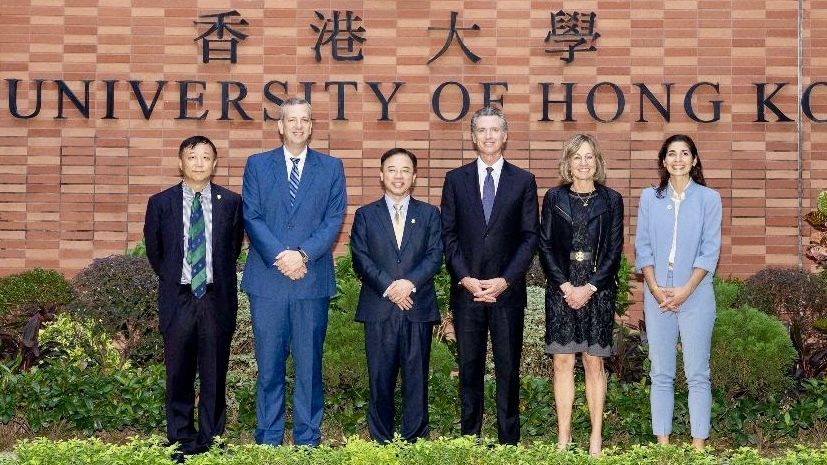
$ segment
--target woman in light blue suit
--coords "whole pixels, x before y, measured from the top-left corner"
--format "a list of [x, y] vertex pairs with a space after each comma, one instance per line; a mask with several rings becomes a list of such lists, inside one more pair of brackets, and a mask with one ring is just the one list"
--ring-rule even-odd
[[716, 311], [712, 280], [720, 252], [722, 207], [719, 193], [705, 186], [701, 163], [695, 144], [687, 135], [673, 135], [665, 140], [658, 154], [659, 186], [642, 190], [639, 206], [636, 237], [636, 267], [645, 277], [644, 306], [650, 361], [652, 426], [660, 444], [668, 443], [673, 419], [677, 344], [679, 336], [683, 354], [684, 370], [689, 388], [689, 409], [693, 447], [703, 448], [709, 435], [711, 410], [711, 391], [709, 363], [711, 339]]

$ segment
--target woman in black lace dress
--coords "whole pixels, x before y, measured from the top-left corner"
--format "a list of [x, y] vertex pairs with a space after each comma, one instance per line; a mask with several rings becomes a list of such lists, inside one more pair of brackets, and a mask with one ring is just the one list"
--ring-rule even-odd
[[543, 202], [540, 247], [541, 262], [547, 278], [546, 291], [546, 352], [553, 356], [554, 371], [553, 380], [558, 422], [558, 447], [565, 448], [571, 440], [571, 416], [575, 390], [573, 371], [576, 353], [581, 353], [585, 370], [587, 400], [592, 426], [589, 452], [596, 457], [602, 448], [602, 420], [606, 383], [603, 358], [610, 355], [615, 304], [616, 281], [623, 245], [623, 199], [617, 192], [605, 186], [605, 164], [596, 140], [592, 136], [577, 134], [564, 144], [560, 167], [561, 185], [547, 191]]

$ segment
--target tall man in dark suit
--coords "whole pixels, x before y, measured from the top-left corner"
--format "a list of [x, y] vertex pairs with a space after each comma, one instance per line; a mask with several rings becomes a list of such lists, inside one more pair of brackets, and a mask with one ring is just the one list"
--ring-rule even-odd
[[538, 243], [538, 203], [536, 182], [532, 174], [504, 160], [502, 151], [508, 135], [506, 118], [498, 108], [485, 107], [475, 113], [471, 120], [471, 134], [478, 156], [475, 161], [451, 171], [446, 175], [442, 199], [443, 236], [447, 266], [452, 279], [451, 299], [459, 356], [461, 412], [461, 433], [465, 435], [480, 435], [483, 412], [483, 392], [487, 338], [490, 330], [495, 368], [498, 438], [500, 443], [515, 444], [520, 441], [519, 398], [519, 370], [523, 337], [524, 313], [527, 299], [525, 276]]
[[[167, 436], [171, 443], [178, 442], [182, 453], [188, 454], [206, 451], [215, 436], [223, 434], [226, 418], [225, 390], [231, 339], [236, 326], [237, 300], [236, 262], [240, 253], [243, 238], [242, 203], [239, 195], [209, 181], [218, 162], [216, 147], [207, 137], [194, 136], [182, 141], [179, 150], [179, 168], [184, 181], [149, 198], [144, 227], [147, 257], [159, 279], [159, 320], [164, 342], [164, 359], [167, 373], [166, 394]], [[196, 370], [200, 379], [200, 392], [198, 404], [198, 432], [194, 426], [194, 385]]]
[[307, 147], [312, 128], [310, 104], [303, 99], [289, 98], [282, 105], [278, 128], [283, 140], [282, 147], [250, 156], [245, 167], [243, 187], [244, 222], [251, 246], [242, 281], [242, 287], [250, 297], [256, 356], [258, 368], [255, 441], [261, 444], [280, 445], [283, 440], [285, 424], [285, 372], [287, 355], [292, 353], [295, 370], [295, 385], [293, 399], [293, 442], [297, 445], [318, 445], [321, 437], [320, 428], [323, 409], [322, 352], [327, 325], [329, 301], [336, 291], [332, 251], [341, 228], [346, 207], [345, 177], [342, 161]]
[[410, 193], [416, 178], [417, 160], [414, 154], [405, 149], [395, 148], [384, 153], [381, 158], [380, 180], [386, 193], [382, 198], [356, 210], [351, 236], [354, 269], [363, 281], [355, 320], [364, 322], [366, 351], [370, 388], [370, 400], [368, 412], [368, 427], [372, 438], [381, 443], [392, 440], [395, 422], [394, 394], [398, 373], [402, 370], [402, 414], [401, 433], [404, 440], [411, 441], [429, 436], [428, 395], [429, 363], [433, 326], [440, 318], [434, 286], [434, 277], [442, 262], [441, 224], [437, 207], [411, 198]]

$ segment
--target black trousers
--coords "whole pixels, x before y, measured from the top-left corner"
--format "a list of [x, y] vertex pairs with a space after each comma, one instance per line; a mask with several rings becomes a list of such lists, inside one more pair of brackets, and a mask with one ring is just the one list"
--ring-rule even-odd
[[[194, 297], [188, 285], [181, 285], [178, 297], [178, 309], [164, 334], [164, 359], [167, 372], [166, 389], [167, 436], [170, 443], [177, 442], [181, 445], [180, 450], [186, 454], [197, 453], [207, 450], [213, 441], [214, 437], [223, 433], [226, 421], [226, 377], [228, 368], [232, 332], [220, 327], [217, 322], [217, 311], [214, 293], [209, 285], [206, 294], [200, 299]], [[198, 403], [198, 431], [194, 425], [195, 392], [194, 385], [197, 372], [200, 382], [200, 393]]]
[[389, 319], [381, 322], [368, 322], [364, 323], [366, 352], [369, 376], [370, 394], [368, 413], [368, 426], [371, 437], [377, 442], [384, 443], [392, 440], [395, 423], [394, 391], [400, 370], [402, 375], [402, 399], [401, 436], [407, 441], [414, 441], [419, 438], [427, 438], [429, 433], [428, 393], [429, 363], [433, 326], [434, 322], [410, 322], [402, 311], [394, 311]]
[[520, 438], [519, 397], [520, 384], [519, 371], [523, 341], [524, 309], [499, 306], [495, 304], [482, 304], [475, 303], [459, 308], [455, 308], [453, 312], [459, 359], [459, 367], [461, 414], [461, 435], [480, 435], [481, 431], [484, 407], [484, 377], [486, 369], [486, 360], [487, 338], [490, 330], [496, 378], [496, 403], [498, 434], [498, 439], [501, 444], [517, 444]]

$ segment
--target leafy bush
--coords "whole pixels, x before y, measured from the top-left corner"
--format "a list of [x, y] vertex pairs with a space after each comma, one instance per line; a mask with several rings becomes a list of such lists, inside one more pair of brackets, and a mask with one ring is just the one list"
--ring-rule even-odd
[[737, 279], [723, 279], [716, 274], [713, 278], [713, 284], [716, 303], [716, 308], [721, 309], [736, 308], [742, 291], [744, 286], [743, 282]]
[[787, 374], [798, 356], [786, 330], [776, 318], [752, 308], [745, 306], [736, 310], [724, 308], [719, 310], [713, 334], [711, 352], [711, 376], [714, 385], [723, 390], [730, 399], [745, 393], [760, 399], [780, 396], [792, 384]]
[[827, 317], [827, 287], [817, 275], [794, 269], [774, 268], [765, 268], [746, 280], [739, 302], [776, 316], [788, 326], [793, 344], [799, 355], [799, 359], [796, 365], [796, 373], [799, 377], [808, 378], [819, 376], [827, 372], [827, 351], [825, 334], [814, 327], [814, 323], [820, 319]]
[[17, 375], [1, 374], [0, 385], [5, 384], [6, 390], [13, 392], [16, 399], [16, 415], [25, 418], [29, 429], [35, 432], [47, 426], [65, 423], [88, 434], [101, 430], [117, 430], [130, 427], [149, 431], [159, 427], [164, 421], [164, 394], [165, 384], [163, 367], [155, 364], [145, 368], [124, 367], [106, 370], [99, 366], [86, 366], [63, 359], [57, 359], [48, 365], [37, 367], [30, 372]]
[[133, 257], [137, 257], [142, 258], [147, 256], [145, 240], [142, 240], [135, 244], [134, 248], [129, 248], [125, 251], [125, 255]]
[[[524, 329], [524, 336], [520, 372], [521, 376], [549, 377], [551, 373], [550, 358], [546, 353], [545, 334], [545, 288], [532, 286], [527, 288], [528, 302], [525, 312]], [[487, 356], [489, 373], [493, 375], [493, 356], [490, 347]]]
[[40, 332], [39, 339], [40, 344], [51, 349], [69, 362], [83, 366], [94, 365], [106, 369], [123, 366], [123, 361], [110, 336], [100, 331], [92, 321], [67, 313], [59, 314], [55, 321], [45, 323]]
[[146, 258], [134, 257], [123, 255], [114, 255], [104, 258], [95, 260], [75, 277], [72, 282], [76, 295], [72, 308], [75, 313], [93, 318], [104, 329], [115, 337], [124, 357], [143, 363], [161, 361], [163, 353], [161, 336], [158, 327], [158, 312], [157, 308], [158, 288], [158, 281]]
[[61, 306], [68, 304], [71, 300], [71, 289], [67, 280], [57, 271], [36, 268], [25, 272], [0, 278], [0, 328], [18, 331], [22, 328], [34, 312], [33, 307], [56, 305]]
[[[550, 464], [571, 465], [605, 464], [624, 465], [651, 464], [678, 465], [770, 465], [823, 464], [827, 459], [827, 446], [816, 448], [799, 447], [773, 457], [763, 457], [755, 449], [744, 448], [716, 453], [711, 449], [699, 451], [687, 446], [656, 445], [636, 446], [626, 450], [607, 450], [602, 458], [592, 458], [583, 450], [558, 451], [555, 444], [537, 443], [531, 446], [502, 446], [468, 437], [454, 439], [440, 438], [435, 440], [408, 443], [398, 440], [384, 446], [358, 438], [350, 438], [340, 447], [323, 446], [316, 448], [271, 447], [258, 445], [217, 445], [206, 453], [188, 458], [187, 463], [194, 465], [241, 465], [268, 464], [317, 465], [467, 465], [507, 465], [511, 464], [542, 465]], [[123, 445], [102, 443], [99, 439], [56, 441], [41, 438], [31, 441], [23, 441], [16, 446], [17, 459], [10, 459], [13, 464], [28, 465], [51, 463], [81, 463], [91, 465], [171, 465], [172, 448], [161, 446], [161, 438], [135, 439]]]

